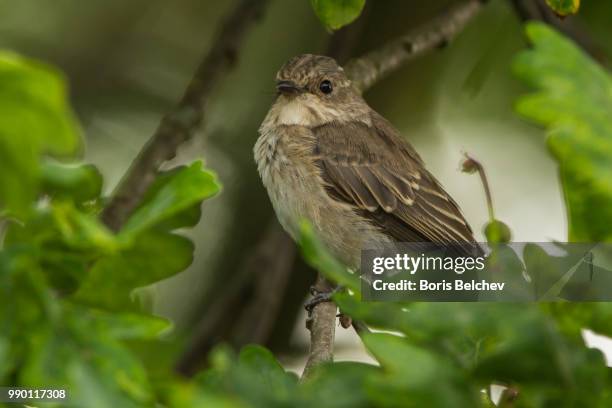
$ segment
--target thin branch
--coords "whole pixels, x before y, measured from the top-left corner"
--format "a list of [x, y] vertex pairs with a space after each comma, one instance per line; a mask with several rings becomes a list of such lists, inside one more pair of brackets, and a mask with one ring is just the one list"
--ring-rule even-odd
[[370, 329], [368, 327], [364, 322], [356, 320], [353, 319], [351, 323], [353, 328], [358, 335], [360, 335], [370, 333]]
[[204, 107], [213, 88], [228, 70], [235, 65], [238, 51], [249, 28], [261, 15], [269, 0], [240, 0], [233, 12], [223, 22], [210, 50], [197, 69], [182, 98], [176, 107], [163, 118], [155, 133], [143, 148], [116, 189], [110, 201], [101, 214], [104, 223], [117, 232], [140, 203], [144, 194], [151, 185], [161, 164], [175, 156], [180, 145], [192, 138], [203, 122]]
[[602, 63], [608, 63], [605, 51], [602, 49], [601, 45], [597, 44], [579, 24], [579, 22], [572, 16], [561, 18], [555, 14], [545, 2], [541, 0], [509, 0], [518, 16], [522, 21], [527, 21], [532, 20], [545, 22], [572, 39], [581, 47], [594, 58]]
[[[308, 359], [301, 378], [305, 379], [312, 375], [314, 368], [324, 362], [329, 362], [333, 360], [333, 354], [335, 331], [335, 327], [337, 307], [333, 301], [318, 303], [312, 310], [307, 321], [307, 327], [310, 331], [310, 347]], [[320, 293], [326, 293], [330, 292], [334, 289], [334, 285], [319, 274], [313, 289]]]
[[484, 189], [488, 208], [489, 217], [492, 222], [495, 219], [493, 201], [491, 192], [486, 173], [482, 164], [477, 160], [470, 156], [466, 153], [463, 153], [466, 159], [462, 165], [462, 171], [468, 173], [478, 172]]
[[451, 41], [467, 24], [478, 12], [483, 6], [484, 0], [469, 0], [453, 8], [434, 19], [430, 23], [392, 41], [380, 48], [372, 51], [359, 58], [350, 61], [345, 67], [347, 74], [352, 80], [355, 87], [362, 91], [366, 90], [386, 76], [410, 60], [420, 56], [434, 49], [442, 47]]

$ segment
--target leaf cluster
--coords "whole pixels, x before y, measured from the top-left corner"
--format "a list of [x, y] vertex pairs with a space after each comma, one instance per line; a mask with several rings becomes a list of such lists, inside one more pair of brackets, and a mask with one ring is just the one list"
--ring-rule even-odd
[[9, 53], [0, 53], [0, 220], [3, 233], [0, 262], [0, 383], [4, 385], [69, 389], [70, 406], [129, 407], [153, 406], [157, 399], [155, 390], [144, 364], [132, 351], [126, 342], [158, 339], [161, 332], [169, 328], [169, 322], [144, 312], [136, 289], [149, 285], [184, 270], [192, 261], [193, 243], [178, 233], [178, 229], [193, 226], [199, 219], [201, 201], [215, 194], [219, 188], [215, 175], [196, 162], [161, 174], [121, 231], [114, 234], [99, 221], [97, 215], [105, 200], [101, 196], [103, 181], [98, 169], [78, 160], [79, 148], [82, 144], [79, 128], [67, 103], [64, 81], [54, 69]]

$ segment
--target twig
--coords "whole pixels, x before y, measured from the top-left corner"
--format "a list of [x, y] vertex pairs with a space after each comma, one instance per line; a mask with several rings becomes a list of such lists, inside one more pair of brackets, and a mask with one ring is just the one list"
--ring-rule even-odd
[[221, 26], [212, 47], [197, 69], [182, 98], [176, 107], [163, 118], [155, 133], [140, 152], [119, 184], [110, 201], [103, 211], [101, 217], [105, 224], [117, 232], [140, 203], [144, 194], [151, 185], [161, 164], [175, 156], [178, 148], [181, 144], [191, 139], [202, 123], [204, 114], [203, 108], [214, 86], [227, 71], [235, 64], [238, 51], [250, 26], [260, 17], [269, 0], [240, 0], [234, 11], [230, 14]]
[[[334, 344], [336, 315], [337, 307], [333, 301], [319, 303], [315, 306], [310, 313], [307, 323], [307, 327], [310, 331], [310, 349], [308, 359], [302, 375], [302, 379], [308, 378], [312, 373], [315, 367], [322, 363], [332, 361]], [[334, 285], [319, 274], [313, 288], [320, 293], [332, 292]]]
[[358, 335], [360, 335], [370, 333], [370, 329], [368, 327], [364, 322], [356, 320], [353, 319], [351, 323], [353, 328]]
[[545, 22], [572, 39], [581, 47], [594, 58], [602, 63], [607, 64], [608, 62], [605, 52], [600, 45], [596, 43], [572, 16], [561, 18], [555, 14], [545, 2], [541, 0], [510, 0], [510, 1], [518, 16], [523, 21], [533, 20]]
[[484, 189], [487, 203], [489, 216], [490, 220], [495, 220], [493, 201], [491, 192], [486, 173], [482, 164], [477, 160], [473, 158], [466, 153], [464, 153], [466, 160], [462, 164], [462, 171], [468, 173], [478, 172]]
[[[444, 45], [457, 35], [477, 13], [481, 9], [483, 1], [479, 0], [469, 0], [438, 17], [425, 27], [394, 40], [384, 46], [346, 64], [345, 69], [348, 75], [359, 90], [364, 91], [411, 59]], [[308, 327], [310, 331], [311, 342], [309, 355], [306, 366], [302, 375], [302, 379], [308, 378], [318, 364], [332, 360], [335, 330], [336, 308], [334, 302], [324, 302], [318, 304], [313, 308]], [[320, 292], [329, 291], [334, 287], [319, 274], [315, 288]], [[368, 328], [362, 323], [356, 321], [353, 326], [358, 333], [362, 333]]]
[[433, 20], [427, 25], [398, 38], [378, 49], [372, 51], [348, 63], [345, 67], [347, 74], [352, 80], [355, 87], [362, 91], [367, 89], [390, 73], [394, 71], [411, 59], [418, 57], [433, 49], [439, 48], [450, 42], [467, 24], [478, 12], [483, 6], [484, 0], [468, 0], [444, 13]]

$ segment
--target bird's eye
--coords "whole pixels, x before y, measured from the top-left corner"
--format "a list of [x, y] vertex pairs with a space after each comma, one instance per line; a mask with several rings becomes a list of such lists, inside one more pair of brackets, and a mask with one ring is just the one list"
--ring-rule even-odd
[[333, 91], [333, 87], [331, 82], [328, 80], [324, 80], [320, 83], [319, 87], [320, 91], [325, 94], [329, 94]]

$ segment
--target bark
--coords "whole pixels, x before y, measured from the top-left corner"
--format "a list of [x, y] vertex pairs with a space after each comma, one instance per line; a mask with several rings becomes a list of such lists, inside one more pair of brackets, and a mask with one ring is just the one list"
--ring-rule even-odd
[[[337, 307], [332, 301], [318, 303], [313, 309], [307, 320], [307, 327], [310, 331], [310, 347], [308, 359], [301, 378], [305, 379], [312, 375], [314, 369], [322, 363], [332, 361], [334, 344]], [[318, 293], [330, 292], [334, 289], [334, 285], [319, 274], [314, 287]]]

